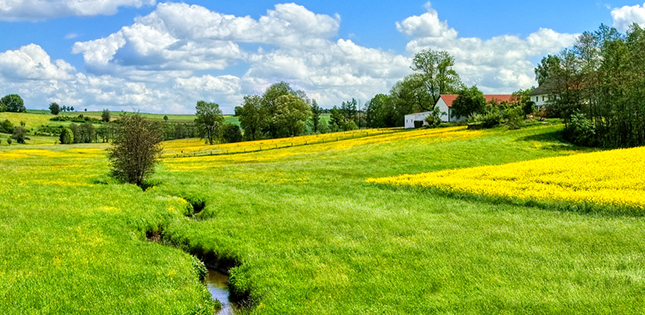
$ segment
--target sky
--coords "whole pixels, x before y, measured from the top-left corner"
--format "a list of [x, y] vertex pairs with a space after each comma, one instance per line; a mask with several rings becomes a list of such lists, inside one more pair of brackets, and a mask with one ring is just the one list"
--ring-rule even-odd
[[455, 68], [466, 85], [476, 85], [485, 93], [503, 94], [537, 85], [532, 71], [544, 55], [556, 53], [572, 45], [579, 33], [595, 30], [603, 23], [624, 31], [633, 23], [645, 24], [645, 3], [618, 1], [543, 1], [536, 3], [521, 1], [486, 1], [440, 0], [432, 1], [301, 1], [296, 3], [261, 0], [161, 2], [148, 0], [0, 0], [0, 95], [20, 94], [29, 109], [46, 109], [51, 101], [79, 109], [98, 110], [104, 109], [164, 113], [193, 113], [196, 101], [217, 102], [224, 113], [233, 113], [245, 95], [260, 94], [273, 83], [287, 81], [294, 88], [303, 90], [323, 107], [329, 108], [351, 98], [366, 102], [379, 93], [387, 94], [392, 85], [411, 73], [411, 58], [423, 49], [445, 50], [455, 57]]

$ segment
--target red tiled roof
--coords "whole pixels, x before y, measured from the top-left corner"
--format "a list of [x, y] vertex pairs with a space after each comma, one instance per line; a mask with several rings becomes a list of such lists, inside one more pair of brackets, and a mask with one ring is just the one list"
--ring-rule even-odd
[[[507, 94], [509, 95], [484, 95], [484, 97], [488, 103], [492, 100], [496, 100], [499, 103], [506, 101], [510, 103], [512, 103], [513, 99], [513, 95]], [[459, 96], [456, 94], [442, 94], [441, 97], [447, 105], [448, 107], [452, 107], [453, 100], [454, 101]]]

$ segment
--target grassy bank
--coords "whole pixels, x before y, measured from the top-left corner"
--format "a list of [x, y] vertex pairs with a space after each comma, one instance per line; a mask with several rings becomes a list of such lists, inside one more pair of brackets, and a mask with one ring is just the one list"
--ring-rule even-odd
[[[80, 145], [63, 148], [54, 146], [29, 154], [5, 148], [0, 152], [0, 170], [7, 174], [0, 185], [0, 249], [4, 254], [0, 268], [0, 308], [8, 313], [191, 313], [211, 310], [188, 255], [178, 249], [144, 241], [146, 230], [162, 230], [163, 239], [196, 252], [208, 253], [241, 264], [230, 272], [235, 291], [250, 294], [256, 314], [423, 314], [436, 313], [483, 314], [640, 313], [645, 310], [643, 276], [645, 224], [641, 218], [593, 215], [463, 199], [411, 189], [392, 189], [366, 183], [365, 179], [508, 163], [586, 152], [559, 140], [559, 124], [512, 130], [473, 131], [449, 130], [439, 133], [369, 141], [365, 138], [254, 153], [165, 160], [151, 181], [155, 185], [145, 193], [135, 187], [115, 183], [106, 176], [108, 165], [97, 146], [92, 152]], [[185, 218], [186, 204], [179, 198], [205, 201], [207, 207], [193, 219]]]

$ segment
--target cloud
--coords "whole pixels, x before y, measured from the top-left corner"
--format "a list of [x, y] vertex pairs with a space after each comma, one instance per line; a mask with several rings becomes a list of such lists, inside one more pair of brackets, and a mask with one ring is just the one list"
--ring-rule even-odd
[[637, 23], [642, 26], [645, 26], [645, 3], [643, 6], [639, 5], [629, 6], [624, 6], [620, 8], [614, 8], [611, 12], [614, 27], [625, 32], [633, 23]]
[[19, 93], [25, 98], [28, 107], [42, 107], [52, 101], [81, 108], [96, 109], [103, 108], [159, 112], [192, 113], [197, 100], [218, 102], [225, 113], [231, 113], [247, 94], [260, 94], [271, 84], [283, 80], [288, 82], [296, 89], [302, 89], [324, 107], [330, 107], [352, 98], [366, 101], [378, 93], [387, 93], [393, 84], [412, 72], [410, 56], [423, 49], [447, 50], [456, 57], [456, 68], [467, 85], [477, 84], [486, 93], [509, 93], [535, 84], [530, 58], [556, 52], [572, 43], [576, 35], [562, 34], [549, 29], [542, 29], [523, 38], [507, 35], [487, 39], [459, 37], [457, 31], [449, 26], [428, 3], [426, 13], [408, 18], [395, 24], [398, 31], [410, 38], [405, 56], [388, 51], [361, 46], [349, 39], [337, 38], [341, 20], [338, 15], [316, 14], [297, 4], [279, 4], [259, 18], [221, 14], [200, 6], [169, 2], [158, 4], [154, 11], [133, 21], [116, 32], [105, 37], [74, 43], [71, 52], [83, 55], [85, 74], [61, 60], [53, 61], [43, 49], [34, 44], [0, 54], [0, 94]]
[[65, 39], [73, 39], [79, 36], [77, 33], [69, 33], [65, 35], [64, 38]]
[[39, 46], [31, 43], [30, 45], [24, 46], [17, 50], [10, 50], [0, 54], [0, 74], [8, 78], [16, 80], [67, 80], [71, 79], [76, 71], [76, 69], [68, 63], [62, 60], [58, 60], [52, 61], [49, 55]]
[[0, 21], [7, 21], [38, 20], [62, 17], [67, 16], [83, 16], [106, 15], [111, 15], [117, 12], [119, 7], [134, 7], [138, 8], [155, 4], [155, 0], [52, 0], [4, 0], [0, 2]]
[[426, 7], [428, 12], [418, 16], [412, 16], [395, 25], [401, 33], [413, 37], [405, 49], [412, 55], [425, 49], [440, 50], [445, 50], [455, 57], [455, 69], [460, 75], [465, 84], [476, 85], [486, 93], [508, 93], [523, 88], [527, 88], [535, 84], [533, 70], [535, 66], [530, 62], [528, 58], [559, 52], [562, 48], [572, 45], [578, 34], [563, 34], [544, 27], [524, 38], [510, 35], [504, 35], [485, 40], [474, 37], [458, 37], [458, 32], [449, 27], [447, 21], [440, 21], [437, 11], [427, 2]]

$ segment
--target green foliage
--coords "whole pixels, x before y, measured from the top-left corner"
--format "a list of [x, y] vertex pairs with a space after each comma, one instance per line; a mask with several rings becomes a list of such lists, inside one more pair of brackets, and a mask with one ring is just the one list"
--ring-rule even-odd
[[12, 144], [12, 142], [11, 138], [7, 138], [7, 144], [10, 145]]
[[433, 108], [432, 114], [427, 117], [426, 118], [426, 123], [427, 123], [429, 127], [435, 128], [441, 126], [442, 122], [441, 117], [447, 115], [447, 113], [443, 112], [440, 111], [439, 107], [435, 106], [434, 110]]
[[320, 131], [320, 124], [321, 126], [320, 116], [322, 112], [322, 108], [318, 105], [316, 99], [312, 100], [311, 110], [312, 114], [312, 132], [315, 133], [319, 133]]
[[207, 139], [212, 146], [221, 136], [222, 130], [224, 122], [224, 118], [218, 104], [214, 103], [208, 103], [204, 101], [198, 101], [196, 107], [196, 118], [195, 122], [199, 130], [202, 139]]
[[49, 105], [49, 107], [50, 113], [54, 115], [58, 115], [60, 113], [61, 109], [59, 105], [55, 102], [54, 102]]
[[524, 110], [518, 105], [506, 108], [504, 111], [504, 118], [509, 129], [513, 130], [522, 128], [524, 124]]
[[453, 101], [452, 108], [452, 118], [469, 117], [475, 114], [483, 113], [486, 107], [486, 100], [483, 95], [483, 93], [475, 86], [469, 87], [471, 88], [463, 87], [458, 93], [458, 97]]
[[162, 151], [161, 142], [163, 139], [163, 134], [159, 124], [155, 122], [149, 121], [137, 114], [125, 114], [121, 118], [115, 129], [115, 136], [111, 146], [108, 151], [108, 156], [111, 163], [113, 176], [125, 182], [134, 184], [141, 186], [144, 182], [146, 178], [154, 172], [154, 167], [159, 161], [159, 157]]
[[397, 118], [398, 116], [392, 102], [388, 96], [383, 94], [378, 94], [368, 102], [367, 106], [366, 113], [367, 126], [373, 128], [393, 127], [397, 126]]
[[242, 141], [242, 134], [240, 129], [238, 125], [232, 124], [225, 124], [223, 130], [223, 138], [224, 142], [229, 143], [233, 143]]
[[69, 129], [72, 131], [74, 143], [82, 143], [81, 129], [80, 129], [79, 125], [73, 123], [69, 125]]
[[72, 131], [68, 128], [64, 128], [61, 132], [59, 138], [60, 143], [63, 144], [70, 144], [74, 143], [74, 135]]
[[167, 115], [164, 115], [163, 118], [164, 121], [168, 121], [168, 119], [169, 119]]
[[311, 115], [311, 108], [301, 97], [290, 94], [280, 96], [275, 102], [276, 104], [276, 109], [273, 121], [274, 125], [278, 128], [279, 134], [283, 134], [289, 136], [297, 136], [303, 133], [306, 121]]
[[78, 127], [79, 131], [80, 138], [79, 143], [90, 143], [96, 139], [96, 131], [92, 123], [88, 122], [84, 122], [86, 123], [81, 124], [79, 128]]
[[22, 126], [17, 126], [19, 127], [15, 127], [13, 131], [12, 138], [16, 140], [17, 143], [24, 144], [27, 136], [27, 130]]
[[13, 133], [14, 127], [14, 125], [8, 120], [4, 120], [0, 126], [0, 133]]
[[0, 112], [6, 112], [8, 109], [6, 105], [2, 102], [2, 99], [0, 99]]
[[572, 115], [569, 123], [566, 128], [564, 133], [564, 137], [568, 140], [576, 144], [584, 146], [597, 146], [598, 144], [596, 136], [596, 127], [591, 120], [588, 119], [582, 112], [577, 112]]
[[0, 103], [4, 104], [9, 112], [26, 112], [26, 108], [25, 108], [23, 100], [19, 95], [15, 94], [5, 95], [1, 100], [0, 98]]
[[244, 132], [244, 138], [247, 140], [256, 140], [262, 138], [262, 131], [265, 126], [266, 122], [264, 115], [265, 113], [262, 107], [262, 98], [257, 95], [248, 95], [244, 97], [244, 101], [242, 105], [235, 108], [235, 114], [239, 119], [240, 124]]
[[101, 116], [101, 120], [104, 122], [110, 122], [111, 118], [111, 114], [109, 110], [108, 109], [104, 109], [102, 112]]
[[430, 107], [426, 107], [425, 110], [430, 110], [436, 103], [439, 100], [440, 94], [454, 94], [462, 85], [461, 81], [459, 76], [453, 68], [454, 64], [454, 58], [447, 51], [434, 51], [427, 49], [416, 54], [413, 60], [413, 64], [412, 69], [423, 73], [423, 80], [424, 84], [431, 94], [433, 101]]

